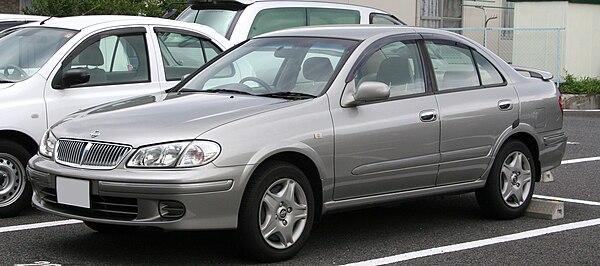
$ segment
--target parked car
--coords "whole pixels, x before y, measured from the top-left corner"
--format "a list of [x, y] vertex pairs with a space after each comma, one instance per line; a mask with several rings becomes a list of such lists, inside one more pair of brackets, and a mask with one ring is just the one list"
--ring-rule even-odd
[[44, 20], [48, 18], [49, 17], [39, 16], [28, 15], [10, 14], [0, 14], [0, 31], [1, 31], [5, 29], [24, 24], [34, 22], [39, 22]]
[[[39, 153], [30, 160], [28, 170], [34, 189], [33, 204], [41, 210], [66, 217], [83, 220], [87, 226], [100, 232], [127, 232], [141, 225], [171, 230], [238, 229], [241, 241], [249, 255], [264, 262], [289, 259], [306, 243], [313, 225], [324, 214], [418, 197], [475, 191], [483, 211], [494, 218], [509, 219], [523, 216], [542, 173], [560, 165], [566, 144], [559, 91], [543, 72], [540, 79], [524, 77], [484, 47], [462, 36], [441, 30], [398, 27], [329, 26], [278, 31], [257, 37], [226, 53], [168, 91], [103, 105], [73, 114], [49, 129], [43, 138]], [[246, 70], [250, 75], [227, 77], [232, 68]], [[270, 73], [272, 65], [277, 66], [276, 76]], [[434, 54], [437, 61], [435, 68], [431, 59]]]
[[373, 24], [406, 25], [394, 16], [382, 10], [362, 6], [318, 1], [283, 1], [261, 0], [191, 0], [192, 4], [179, 15], [176, 20], [201, 24], [211, 27], [234, 43], [238, 43], [255, 36], [272, 31], [294, 27], [333, 24]]
[[154, 18], [119, 16], [87, 16], [83, 17], [52, 18], [41, 25], [37, 23], [15, 27], [0, 33], [0, 125], [0, 217], [16, 215], [23, 208], [30, 205], [31, 187], [26, 181], [25, 165], [30, 157], [37, 152], [39, 141], [48, 127], [70, 113], [109, 101], [165, 90], [175, 85], [183, 76], [192, 72], [230, 46], [230, 42], [210, 28], [205, 26]]

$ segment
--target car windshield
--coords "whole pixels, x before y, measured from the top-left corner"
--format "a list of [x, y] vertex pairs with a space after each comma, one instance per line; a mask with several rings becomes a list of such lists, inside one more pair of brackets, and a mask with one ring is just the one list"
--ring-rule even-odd
[[202, 71], [198, 75], [182, 86], [181, 91], [220, 92], [248, 94], [273, 97], [288, 97], [313, 98], [323, 94], [337, 69], [341, 66], [357, 44], [356, 41], [336, 39], [316, 38], [260, 38], [251, 40], [243, 45], [232, 51]]
[[209, 9], [197, 10], [190, 8], [182, 13], [176, 20], [187, 22], [191, 22], [208, 26], [212, 28], [221, 35], [225, 36], [229, 30], [231, 26], [236, 14], [238, 11], [233, 10], [217, 9]]
[[18, 28], [5, 31], [0, 33], [0, 82], [17, 82], [26, 79], [37, 72], [57, 50], [63, 46], [77, 32], [72, 30], [35, 27], [28, 27], [26, 28]]

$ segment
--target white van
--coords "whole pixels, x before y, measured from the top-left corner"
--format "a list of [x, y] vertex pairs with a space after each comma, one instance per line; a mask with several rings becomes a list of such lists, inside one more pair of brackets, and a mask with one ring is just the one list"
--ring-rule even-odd
[[153, 93], [170, 88], [180, 81], [183, 76], [191, 73], [226, 49], [232, 46], [230, 42], [211, 28], [201, 25], [162, 19], [130, 16], [81, 16], [83, 17], [52, 18], [41, 22], [18, 26], [0, 32], [0, 217], [16, 215], [19, 211], [30, 204], [32, 193], [31, 186], [26, 180], [25, 166], [30, 157], [36, 153], [43, 134], [49, 127], [69, 114], [99, 104], [124, 98]]
[[404, 23], [392, 15], [384, 11], [368, 7], [353, 5], [315, 1], [257, 0], [191, 0], [192, 4], [179, 15], [176, 20], [201, 24], [211, 27], [234, 43], [238, 43], [260, 34], [282, 29], [295, 27], [332, 24], [372, 24], [405, 25]]

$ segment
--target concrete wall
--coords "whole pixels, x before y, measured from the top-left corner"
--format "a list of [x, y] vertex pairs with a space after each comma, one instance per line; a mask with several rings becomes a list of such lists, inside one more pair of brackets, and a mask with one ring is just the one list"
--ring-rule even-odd
[[21, 3], [20, 0], [0, 0], [0, 13], [20, 13], [20, 7]]
[[[517, 2], [515, 6], [515, 27], [565, 28], [560, 37], [561, 53], [560, 61], [561, 75], [565, 75], [567, 72], [580, 77], [600, 77], [600, 50], [597, 46], [600, 42], [600, 5], [563, 2]], [[536, 40], [536, 36], [531, 34], [527, 36], [521, 36], [515, 40], [515, 47], [531, 49], [530, 57], [552, 46], [556, 41], [550, 35], [545, 43]]]
[[417, 21], [416, 17], [417, 11], [417, 4], [418, 0], [328, 0], [326, 1], [333, 2], [360, 5], [367, 6], [384, 10], [394, 15], [401, 20], [407, 24], [411, 26], [417, 25]]

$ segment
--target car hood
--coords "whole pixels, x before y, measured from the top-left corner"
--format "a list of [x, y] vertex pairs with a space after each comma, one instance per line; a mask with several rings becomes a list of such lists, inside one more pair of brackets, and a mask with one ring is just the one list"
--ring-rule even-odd
[[[66, 117], [52, 127], [53, 134], [58, 138], [88, 139], [96, 141], [126, 144], [137, 147], [151, 144], [194, 139], [203, 133], [211, 129], [242, 118], [296, 104], [292, 101], [281, 99], [253, 96], [224, 94], [190, 93], [175, 94], [159, 93], [109, 103], [84, 110]], [[91, 136], [95, 131], [97, 136], [93, 138]]]

